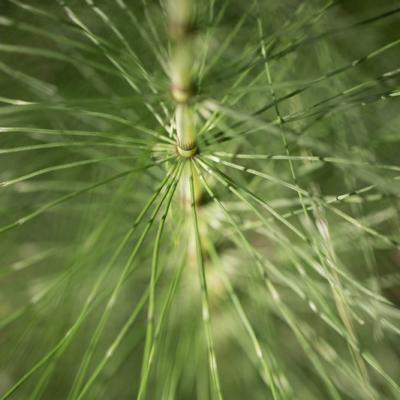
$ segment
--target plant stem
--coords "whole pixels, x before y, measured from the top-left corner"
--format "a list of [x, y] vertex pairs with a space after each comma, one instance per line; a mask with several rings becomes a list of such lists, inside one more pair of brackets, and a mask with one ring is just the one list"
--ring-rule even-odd
[[172, 50], [170, 64], [171, 94], [173, 99], [176, 103], [175, 118], [177, 133], [177, 148], [180, 155], [187, 158], [191, 157], [197, 153], [195, 122], [193, 107], [190, 103], [193, 95], [193, 91], [194, 41], [192, 33], [194, 11], [193, 0], [169, 0], [168, 5], [168, 20], [169, 36], [172, 43]]

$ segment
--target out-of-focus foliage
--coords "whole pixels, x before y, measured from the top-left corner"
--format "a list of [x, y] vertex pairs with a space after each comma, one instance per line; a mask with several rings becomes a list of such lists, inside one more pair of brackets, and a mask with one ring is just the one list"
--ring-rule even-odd
[[[397, 1], [258, 0], [197, 1], [195, 37], [197, 51], [195, 107], [200, 151], [190, 162], [177, 157], [175, 147], [174, 104], [170, 95], [168, 69], [170, 46], [167, 37], [165, 2], [145, 0], [0, 0], [0, 399], [149, 399], [153, 400], [226, 399], [320, 400], [325, 399], [400, 399], [400, 287], [400, 167], [399, 100], [400, 8]], [[189, 164], [202, 195], [190, 211], [182, 198]], [[199, 284], [205, 276], [208, 290]]]

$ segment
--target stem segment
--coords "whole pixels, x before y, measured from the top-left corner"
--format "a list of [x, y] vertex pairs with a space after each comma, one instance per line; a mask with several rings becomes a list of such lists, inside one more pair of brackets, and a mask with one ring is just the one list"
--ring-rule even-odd
[[195, 119], [193, 108], [190, 102], [193, 95], [194, 55], [193, 21], [194, 13], [193, 0], [169, 0], [168, 4], [169, 36], [172, 43], [172, 51], [170, 63], [171, 95], [176, 104], [175, 118], [177, 133], [177, 148], [180, 155], [186, 158], [194, 156], [197, 152], [196, 138]]

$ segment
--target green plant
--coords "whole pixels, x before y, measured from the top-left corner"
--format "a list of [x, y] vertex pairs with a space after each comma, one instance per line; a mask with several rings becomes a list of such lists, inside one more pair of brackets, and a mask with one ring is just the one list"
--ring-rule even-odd
[[0, 127], [2, 267], [0, 271], [0, 399], [129, 399], [399, 399], [399, 268], [400, 262], [399, 165], [399, 7], [396, 1], [388, 0], [383, 7], [372, 1], [294, 0], [250, 1], [141, 0], [32, 1], [6, 0], [0, 7], [1, 122]]

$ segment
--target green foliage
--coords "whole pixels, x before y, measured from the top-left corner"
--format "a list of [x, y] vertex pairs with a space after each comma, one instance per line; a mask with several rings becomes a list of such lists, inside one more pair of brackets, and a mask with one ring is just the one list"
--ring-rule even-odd
[[[2, 263], [0, 274], [0, 399], [180, 399], [301, 399], [400, 399], [400, 274], [400, 133], [399, 6], [397, 1], [255, 0], [194, 1], [194, 18], [187, 27], [184, 50], [180, 50], [182, 31], [171, 31], [168, 1], [86, 0], [3, 0], [0, 5], [0, 236]], [[193, 143], [186, 159], [177, 147], [186, 134]], [[188, 19], [186, 9], [176, 20]]]

